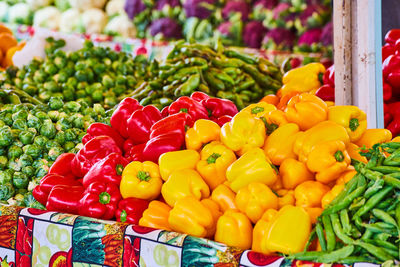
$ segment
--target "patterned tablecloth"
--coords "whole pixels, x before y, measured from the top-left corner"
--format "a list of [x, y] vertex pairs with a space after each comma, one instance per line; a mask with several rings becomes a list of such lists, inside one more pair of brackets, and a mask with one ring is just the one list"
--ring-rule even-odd
[[[248, 250], [245, 251], [205, 239], [192, 237], [188, 235], [110, 221], [101, 220], [74, 215], [12, 206], [0, 206], [0, 266], [34, 266], [38, 267], [49, 266], [120, 266], [165, 267], [193, 266], [228, 267], [241, 266], [245, 267], [266, 266], [323, 266], [325, 265], [306, 262], [292, 261], [276, 256], [268, 256]], [[354, 266], [379, 266], [377, 265], [361, 263]]]

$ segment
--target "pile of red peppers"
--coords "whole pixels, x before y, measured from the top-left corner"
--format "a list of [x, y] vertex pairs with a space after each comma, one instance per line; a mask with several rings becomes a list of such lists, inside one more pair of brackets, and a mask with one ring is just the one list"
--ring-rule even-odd
[[119, 188], [123, 169], [130, 162], [136, 160], [157, 162], [160, 155], [166, 152], [184, 149], [185, 143], [185, 131], [192, 126], [197, 119], [207, 119], [212, 120], [222, 126], [225, 122], [229, 122], [238, 111], [234, 103], [229, 100], [210, 97], [206, 94], [201, 92], [195, 92], [190, 97], [184, 96], [179, 98], [160, 112], [156, 107], [150, 105], [143, 107], [134, 98], [127, 98], [122, 101], [112, 115], [110, 122], [111, 126], [100, 123], [94, 123], [88, 127], [87, 133], [82, 140], [83, 146], [77, 154], [67, 153], [60, 155], [50, 168], [48, 173], [33, 190], [33, 195], [37, 201], [46, 206], [46, 210], [76, 214], [103, 219], [110, 219], [115, 218], [119, 221], [137, 224], [144, 210], [148, 207], [149, 201], [135, 198], [122, 199]]

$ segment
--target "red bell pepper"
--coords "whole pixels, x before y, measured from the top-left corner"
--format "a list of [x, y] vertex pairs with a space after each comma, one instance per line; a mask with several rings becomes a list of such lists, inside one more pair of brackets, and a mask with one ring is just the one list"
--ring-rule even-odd
[[188, 124], [191, 128], [196, 120], [201, 119], [207, 119], [209, 118], [207, 110], [204, 106], [197, 101], [191, 98], [186, 96], [183, 96], [179, 98], [169, 106], [168, 111], [170, 115], [174, 114], [181, 113], [181, 112], [189, 114], [190, 118], [190, 120], [188, 120]]
[[180, 132], [177, 131], [173, 132], [168, 132], [157, 136], [149, 140], [143, 150], [142, 159], [146, 161], [152, 161], [157, 163], [159, 158], [163, 153], [180, 150], [183, 147], [185, 139], [184, 131]]
[[322, 100], [327, 101], [335, 101], [335, 88], [328, 84], [325, 84], [319, 88], [316, 92], [315, 95], [322, 99]]
[[76, 176], [81, 178], [85, 176], [85, 175], [95, 163], [101, 160], [111, 153], [117, 153], [122, 154], [121, 150], [112, 138], [108, 136], [97, 136], [85, 144], [79, 151], [75, 156], [71, 163], [72, 171]]
[[325, 72], [323, 76], [323, 84], [325, 85], [329, 85], [334, 88], [335, 86], [335, 69], [333, 64], [332, 66], [328, 68]]
[[387, 84], [389, 83], [383, 82], [383, 97], [384, 101], [387, 101], [391, 99], [392, 97], [392, 89], [391, 85]]
[[386, 79], [390, 73], [394, 72], [395, 70], [400, 68], [400, 55], [389, 55], [385, 60], [382, 65], [383, 74], [383, 78]]
[[220, 117], [227, 115], [232, 117], [238, 113], [237, 107], [236, 106], [232, 101], [224, 99], [216, 98], [211, 97], [206, 94], [202, 92], [194, 92], [190, 97], [195, 100], [199, 102], [206, 108], [208, 112], [209, 118], [215, 121]]
[[93, 182], [86, 189], [80, 201], [79, 210], [79, 215], [85, 216], [102, 219], [111, 219], [114, 217], [117, 206], [121, 198], [121, 195], [119, 189], [116, 185], [111, 183]]
[[110, 120], [111, 125], [122, 137], [126, 138], [130, 135], [128, 135], [127, 125], [127, 121], [134, 111], [138, 109], [141, 109], [142, 107], [136, 99], [132, 98], [125, 98], [125, 99], [121, 101], [117, 108], [114, 112]]
[[394, 116], [392, 112], [393, 118], [393, 119], [386, 128], [391, 131], [393, 137], [395, 137], [399, 135], [400, 133], [400, 111], [399, 109], [395, 115]]
[[161, 112], [154, 106], [150, 105], [140, 109], [134, 111], [127, 121], [127, 125], [128, 135], [129, 139], [133, 141], [133, 144], [139, 144], [149, 141], [150, 129], [153, 124], [162, 119]]
[[400, 93], [400, 66], [399, 68], [392, 70], [392, 72], [388, 74], [387, 79], [387, 83], [391, 86], [392, 90], [392, 95], [399, 95]]
[[103, 135], [111, 137], [120, 148], [122, 148], [125, 140], [122, 137], [115, 129], [108, 125], [101, 123], [92, 123], [87, 129], [87, 133], [83, 138], [81, 143], [85, 144], [90, 140], [97, 136], [101, 136]]
[[192, 93], [190, 97], [195, 100], [199, 102], [201, 102], [203, 100], [208, 99], [211, 97], [205, 93], [198, 91], [196, 91]]
[[95, 181], [108, 183], [112, 183], [118, 186], [120, 185], [121, 177], [122, 172], [125, 166], [129, 163], [121, 154], [117, 153], [111, 153], [103, 159], [94, 164], [86, 174], [83, 178], [83, 185], [86, 187]]
[[164, 118], [156, 123], [151, 127], [150, 139], [151, 139], [162, 134], [173, 131], [183, 132], [184, 135], [185, 130], [190, 127], [187, 122], [191, 120], [191, 119], [189, 115], [186, 113], [177, 113]]
[[168, 116], [169, 116], [169, 114], [168, 110], [169, 106], [165, 106], [167, 107], [164, 107], [161, 111], [162, 118], [164, 118]]
[[146, 145], [146, 143], [142, 143], [144, 144], [135, 145], [130, 148], [130, 150], [125, 153], [125, 157], [129, 162], [136, 161], [144, 161], [143, 158], [143, 152], [144, 148]]
[[117, 221], [124, 222], [131, 224], [138, 224], [140, 219], [142, 216], [143, 212], [147, 209], [150, 202], [147, 200], [136, 198], [131, 197], [122, 200], [119, 202], [118, 207], [115, 214]]
[[[382, 62], [388, 57], [391, 55], [395, 54], [396, 50], [394, 45], [388, 44], [384, 44], [386, 45], [382, 46]], [[397, 45], [397, 42], [396, 43]]]
[[75, 178], [75, 176], [72, 172], [71, 163], [75, 156], [75, 154], [71, 153], [64, 153], [57, 157], [57, 158], [50, 168], [48, 172], [50, 174], [58, 174], [67, 178]]
[[85, 190], [83, 186], [55, 185], [49, 195], [46, 205], [46, 209], [50, 211], [64, 212], [67, 213], [78, 214], [81, 199]]
[[391, 44], [395, 44], [395, 43], [399, 38], [400, 40], [400, 29], [393, 29], [389, 31], [388, 31], [386, 35], [385, 36], [385, 42]]
[[218, 118], [215, 120], [214, 121], [221, 127], [226, 123], [231, 121], [232, 120], [232, 116], [227, 115], [223, 115], [225, 116], [222, 116]]
[[69, 186], [81, 186], [80, 182], [74, 178], [69, 177], [65, 177], [61, 175], [52, 173], [53, 174], [48, 174], [44, 176], [41, 180], [39, 185], [38, 185], [33, 189], [32, 193], [35, 199], [43, 205], [46, 205], [46, 203], [48, 199], [50, 193], [53, 188], [58, 185]]

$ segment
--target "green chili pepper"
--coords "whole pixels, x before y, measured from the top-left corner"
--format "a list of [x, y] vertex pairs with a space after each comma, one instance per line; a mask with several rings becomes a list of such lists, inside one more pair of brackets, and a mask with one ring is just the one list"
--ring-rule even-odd
[[241, 53], [234, 50], [225, 50], [224, 53], [227, 56], [232, 58], [236, 58], [241, 60], [249, 64], [256, 64], [257, 62], [257, 61], [254, 57], [244, 54]]
[[200, 74], [194, 74], [184, 83], [179, 86], [174, 92], [174, 94], [175, 96], [184, 95], [188, 96], [195, 91], [198, 87], [200, 83]]

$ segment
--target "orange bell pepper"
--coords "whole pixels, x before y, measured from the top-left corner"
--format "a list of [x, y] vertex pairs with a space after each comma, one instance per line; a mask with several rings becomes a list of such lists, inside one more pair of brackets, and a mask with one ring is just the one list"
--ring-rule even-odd
[[267, 102], [265, 103], [271, 104], [275, 106], [279, 103], [280, 98], [276, 95], [272, 94], [268, 95], [267, 95], [263, 97], [260, 101], [261, 102]]
[[168, 222], [169, 213], [171, 209], [168, 205], [162, 202], [156, 200], [152, 200], [149, 204], [148, 208], [144, 211], [142, 217], [139, 221], [139, 225], [143, 226], [148, 227], [170, 231], [171, 231], [171, 229]]
[[186, 133], [185, 138], [186, 148], [192, 150], [200, 150], [203, 145], [212, 141], [218, 141], [220, 138], [220, 133], [221, 129], [219, 125], [211, 120], [199, 119], [194, 123], [193, 128], [188, 129]]
[[282, 190], [278, 190], [277, 193], [279, 196], [278, 201], [278, 205], [279, 209], [287, 205], [295, 205], [295, 201], [294, 192], [293, 190], [281, 189]]
[[211, 237], [210, 238], [214, 236], [216, 229], [216, 223], [218, 220], [221, 215], [222, 217], [223, 212], [221, 211], [218, 203], [213, 200], [209, 198], [201, 200], [201, 203], [210, 210], [211, 213], [214, 221], [215, 222], [212, 227], [208, 229], [207, 233], [207, 237]]
[[253, 231], [252, 245], [252, 249], [253, 251], [262, 253], [267, 254], [271, 254], [271, 251], [268, 250], [266, 244], [267, 239], [273, 220], [276, 216], [278, 212], [277, 210], [273, 209], [268, 209], [262, 216], [260, 220], [255, 224]]
[[287, 189], [293, 189], [300, 184], [306, 181], [315, 179], [314, 178], [314, 174], [310, 172], [306, 165], [306, 164], [303, 163], [295, 159], [290, 158], [286, 158], [282, 163], [279, 168], [279, 172], [282, 179], [282, 183], [284, 188]]
[[322, 208], [324, 208], [325, 209], [332, 201], [334, 199], [339, 195], [344, 188], [344, 184], [338, 184], [336, 185], [322, 197], [321, 202]]
[[392, 137], [392, 135], [390, 131], [386, 129], [367, 129], [361, 137], [360, 139], [355, 142], [356, 144], [357, 145], [361, 148], [365, 147], [366, 149], [372, 148], [373, 145], [377, 143], [383, 143], [391, 141]]
[[318, 207], [306, 207], [305, 210], [309, 216], [310, 218], [311, 223], [314, 224], [317, 222], [317, 219], [321, 214], [323, 210], [322, 208]]
[[220, 209], [224, 212], [229, 209], [237, 209], [237, 207], [235, 201], [235, 194], [227, 185], [223, 184], [222, 184], [218, 186], [212, 191], [211, 198], [213, 200], [219, 205]]
[[353, 169], [355, 168], [350, 168], [350, 167], [345, 171], [344, 171], [336, 181], [336, 185], [343, 184], [343, 185], [352, 179], [357, 173], [358, 172]]
[[321, 207], [321, 201], [322, 197], [331, 189], [329, 187], [317, 181], [306, 181], [296, 187], [294, 191], [296, 202], [296, 206], [307, 207]]
[[357, 145], [353, 143], [349, 143], [346, 147], [346, 149], [348, 153], [351, 158], [355, 159], [364, 163], [367, 163], [367, 159], [363, 156], [360, 155], [361, 149]]

